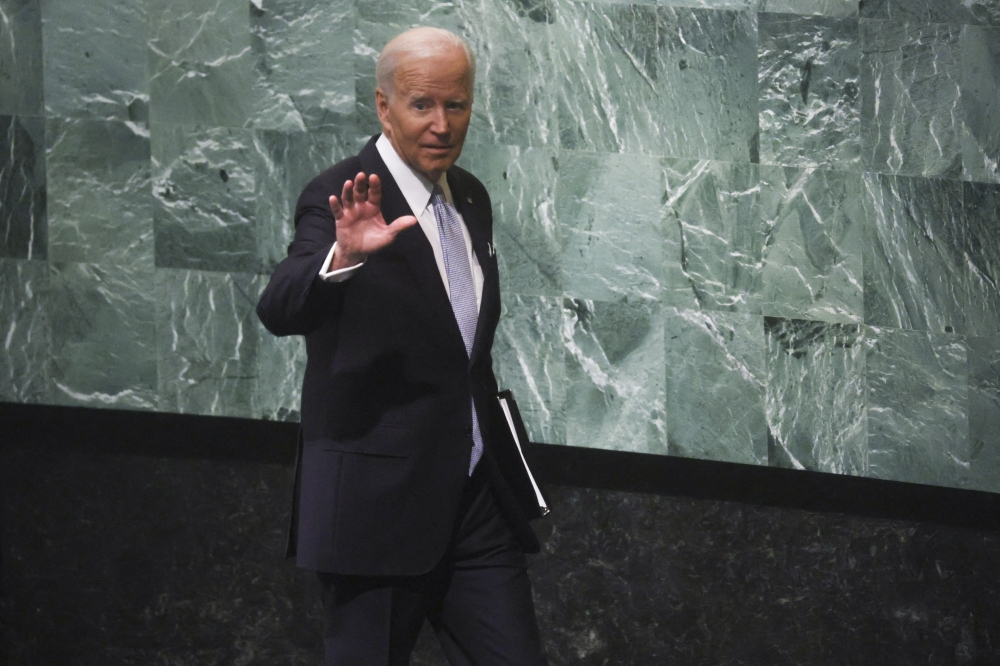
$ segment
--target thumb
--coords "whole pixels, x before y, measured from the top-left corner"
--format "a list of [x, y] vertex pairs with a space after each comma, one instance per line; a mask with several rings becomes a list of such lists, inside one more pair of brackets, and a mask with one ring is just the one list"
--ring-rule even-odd
[[394, 236], [407, 228], [417, 224], [417, 218], [411, 215], [409, 216], [402, 216], [396, 219], [390, 224], [387, 226], [387, 230]]

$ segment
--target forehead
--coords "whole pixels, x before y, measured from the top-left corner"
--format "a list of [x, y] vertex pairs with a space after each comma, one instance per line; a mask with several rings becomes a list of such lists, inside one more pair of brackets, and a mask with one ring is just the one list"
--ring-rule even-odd
[[464, 50], [456, 46], [452, 48], [446, 48], [427, 53], [418, 54], [408, 53], [402, 54], [394, 71], [394, 85], [402, 94], [408, 94], [431, 90], [458, 94], [471, 92], [471, 80], [468, 61]]

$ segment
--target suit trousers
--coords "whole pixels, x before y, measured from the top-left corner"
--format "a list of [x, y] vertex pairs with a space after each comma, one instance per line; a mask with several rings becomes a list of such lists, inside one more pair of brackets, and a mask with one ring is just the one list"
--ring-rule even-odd
[[451, 543], [441, 561], [429, 573], [417, 576], [363, 577], [318, 573], [323, 595], [325, 666], [406, 666], [425, 620], [430, 621], [451, 666], [543, 666], [547, 664], [539, 636], [525, 554], [500, 511], [480, 464], [469, 480], [461, 502]]

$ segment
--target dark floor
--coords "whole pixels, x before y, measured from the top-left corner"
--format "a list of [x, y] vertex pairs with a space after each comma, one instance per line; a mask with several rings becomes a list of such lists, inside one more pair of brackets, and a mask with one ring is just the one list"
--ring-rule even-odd
[[[539, 617], [552, 664], [691, 664], [695, 665], [872, 664], [1000, 664], [1000, 534], [994, 530], [643, 493], [557, 486], [550, 488], [554, 514], [536, 524], [545, 548], [531, 563]], [[10, 666], [225, 665], [317, 664], [321, 656], [317, 589], [311, 576], [281, 559], [290, 488], [290, 468], [283, 463], [108, 453], [115, 447], [90, 447], [85, 453], [24, 428], [5, 427], [0, 457], [0, 551], [2, 558], [0, 617], [6, 657]], [[424, 633], [413, 664], [443, 664], [433, 638]]]

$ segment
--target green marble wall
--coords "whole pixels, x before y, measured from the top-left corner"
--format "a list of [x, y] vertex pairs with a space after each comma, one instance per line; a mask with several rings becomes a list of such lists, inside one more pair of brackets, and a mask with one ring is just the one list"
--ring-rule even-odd
[[414, 24], [440, 25], [464, 34], [480, 58], [473, 124], [462, 163], [486, 183], [493, 198], [505, 309], [493, 355], [501, 384], [515, 390], [535, 440], [1000, 491], [1000, 4], [995, 0], [784, 0], [451, 0], [263, 0], [207, 2], [192, 0], [0, 0], [0, 400], [296, 420], [304, 356], [301, 339], [274, 339], [257, 323], [252, 307], [291, 235], [290, 214], [300, 188], [322, 168], [353, 152], [378, 128], [373, 107], [375, 57], [388, 38]]

